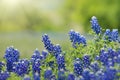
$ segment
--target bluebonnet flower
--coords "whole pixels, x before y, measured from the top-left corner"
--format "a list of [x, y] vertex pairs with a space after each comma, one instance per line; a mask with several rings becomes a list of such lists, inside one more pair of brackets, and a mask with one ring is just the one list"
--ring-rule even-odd
[[120, 53], [117, 57], [117, 59], [116, 63], [118, 63], [120, 67]]
[[63, 69], [60, 69], [58, 72], [58, 80], [66, 80], [66, 78], [65, 73]]
[[58, 55], [62, 52], [61, 48], [59, 44], [54, 45], [49, 38], [50, 37], [46, 34], [42, 36], [42, 41], [44, 44], [45, 49], [46, 47], [46, 51], [47, 49], [49, 53], [51, 53], [57, 58]]
[[10, 75], [9, 72], [5, 71], [6, 72], [0, 72], [0, 80], [7, 80], [8, 79]]
[[103, 71], [99, 70], [96, 74], [97, 80], [108, 80], [110, 79], [105, 79], [105, 75]]
[[[36, 49], [33, 54], [31, 58], [32, 66], [32, 68], [33, 78], [37, 78], [37, 77], [38, 74], [40, 78], [40, 74], [41, 68], [40, 69], [41, 64], [42, 59], [43, 61], [44, 56], [40, 55], [40, 51], [39, 53], [38, 49]], [[36, 74], [37, 72], [37, 75]], [[39, 80], [39, 79], [38, 78], [38, 80]]]
[[75, 75], [71, 73], [69, 74], [68, 75], [67, 80], [75, 80]]
[[47, 51], [48, 49], [48, 52], [52, 53], [54, 48], [54, 46], [49, 38], [50, 37], [46, 34], [45, 33], [42, 37], [42, 42], [44, 43], [44, 47], [45, 47]]
[[89, 74], [90, 78], [90, 80], [97, 80], [97, 78], [94, 72], [90, 72]]
[[74, 48], [76, 48], [77, 43], [78, 45], [81, 44], [86, 45], [86, 40], [84, 36], [79, 34], [79, 33], [72, 30], [69, 32], [70, 39]]
[[30, 67], [29, 66], [30, 64], [28, 60], [24, 59], [20, 59], [16, 64], [15, 62], [13, 69], [15, 73], [19, 76], [24, 76], [24, 75], [29, 73], [29, 69]]
[[90, 78], [91, 78], [89, 69], [84, 69], [82, 73], [82, 76], [84, 80], [90, 80]]
[[117, 55], [116, 51], [111, 48], [108, 48], [108, 52], [109, 58], [113, 58], [112, 59], [116, 56], [117, 56]]
[[58, 70], [63, 69], [65, 70], [65, 60], [63, 55], [61, 54], [59, 54], [57, 58], [57, 60]]
[[57, 58], [58, 55], [61, 54], [62, 50], [61, 51], [61, 46], [58, 44], [54, 46], [54, 52], [53, 52], [55, 57]]
[[105, 66], [110, 67], [115, 65], [113, 64], [115, 64], [113, 59], [109, 58], [107, 62], [107, 65]]
[[116, 41], [114, 42], [118, 41], [118, 36], [119, 32], [118, 34], [118, 29], [113, 29], [111, 32], [110, 29], [106, 29], [106, 32], [104, 34], [104, 39], [107, 40], [112, 41]]
[[112, 41], [111, 34], [111, 33], [110, 29], [106, 29], [105, 33], [104, 34], [104, 39], [107, 40]]
[[98, 62], [96, 61], [94, 62], [92, 62], [90, 66], [93, 72], [97, 72], [100, 68]]
[[44, 50], [43, 49], [42, 54], [45, 60], [46, 56], [47, 58], [48, 52]]
[[115, 80], [116, 76], [116, 72], [117, 73], [115, 69], [112, 67], [107, 67], [104, 73], [105, 77], [105, 80]]
[[88, 68], [90, 65], [91, 61], [90, 60], [90, 56], [88, 55], [84, 55], [82, 61], [83, 59], [83, 64], [84, 68]]
[[37, 72], [39, 75], [40, 73], [40, 69], [41, 71], [40, 65], [41, 67], [40, 59], [37, 59], [36, 61], [32, 63], [32, 67], [33, 75]]
[[35, 73], [33, 78], [35, 79], [33, 80], [40, 80], [40, 76], [39, 73], [35, 72], [37, 73]]
[[36, 49], [31, 57], [31, 61], [32, 63], [36, 61], [38, 59], [43, 60], [44, 56], [43, 58], [43, 55], [40, 55], [40, 51], [39, 53], [38, 49]]
[[97, 54], [95, 57], [95, 61], [96, 59], [97, 61], [101, 59], [100, 58]]
[[53, 74], [50, 78], [50, 80], [57, 80], [55, 75]]
[[118, 56], [116, 56], [111, 60], [115, 63], [119, 62], [118, 61]]
[[119, 29], [113, 29], [111, 35], [113, 41], [117, 41], [118, 39], [118, 33], [119, 35], [118, 30]]
[[74, 61], [74, 73], [77, 77], [78, 76], [82, 75], [83, 70], [83, 66], [82, 62], [78, 59]]
[[90, 23], [91, 21], [91, 26], [94, 32], [97, 34], [101, 33], [101, 28], [96, 17], [94, 16], [92, 17]]
[[10, 71], [11, 72], [13, 67], [13, 63], [18, 61], [19, 59], [19, 51], [18, 50], [13, 48], [14, 47], [8, 47], [5, 52], [4, 58], [6, 59], [6, 64], [7, 62], [6, 67], [7, 65], [7, 71]]
[[107, 65], [107, 63], [109, 56], [107, 52], [101, 52], [99, 56], [101, 58], [99, 60], [104, 64], [102, 65]]
[[49, 69], [45, 71], [44, 74], [44, 78], [45, 80], [49, 80], [51, 77], [53, 73], [52, 74], [52, 70]]
[[31, 80], [31, 78], [27, 75], [25, 75], [23, 79], [24, 80]]
[[118, 49], [117, 54], [120, 55], [120, 50], [119, 51]]

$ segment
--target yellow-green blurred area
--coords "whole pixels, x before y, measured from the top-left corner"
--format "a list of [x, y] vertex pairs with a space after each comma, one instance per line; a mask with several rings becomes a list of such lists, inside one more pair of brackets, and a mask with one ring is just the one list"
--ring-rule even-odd
[[73, 29], [86, 30], [90, 29], [90, 22], [89, 24], [90, 19], [92, 16], [96, 16], [98, 19], [101, 26], [105, 28], [119, 28], [120, 26], [120, 22], [119, 24], [120, 18], [120, 0], [0, 0], [0, 31], [2, 32], [21, 31], [25, 30], [42, 31], [65, 31], [72, 28]]
[[120, 0], [0, 0], [0, 59], [1, 59], [5, 50], [7, 46], [11, 46], [12, 45], [20, 50], [22, 54], [22, 56], [27, 55], [31, 55], [35, 49], [36, 48], [40, 49], [38, 50], [44, 50], [43, 45], [41, 39], [42, 34], [45, 33], [49, 34], [51, 39], [52, 39], [53, 43], [58, 43], [62, 46], [63, 50], [67, 49], [71, 44], [69, 40], [68, 33], [69, 29], [73, 29], [80, 32], [80, 33], [87, 32], [91, 29], [90, 23], [90, 19], [92, 16], [96, 16], [102, 28], [109, 28], [111, 29], [116, 28], [120, 29]]

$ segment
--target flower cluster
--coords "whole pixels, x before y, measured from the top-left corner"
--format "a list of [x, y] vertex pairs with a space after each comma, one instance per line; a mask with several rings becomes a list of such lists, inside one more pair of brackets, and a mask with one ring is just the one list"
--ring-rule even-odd
[[84, 55], [83, 58], [83, 65], [86, 69], [87, 68], [90, 66], [90, 61], [91, 63], [90, 58], [90, 56], [88, 55]]
[[61, 54], [62, 51], [61, 48], [59, 44], [56, 44], [54, 47], [54, 52], [53, 52], [55, 56], [56, 59], [60, 53]]
[[25, 59], [21, 59], [16, 63], [14, 63], [13, 71], [19, 76], [24, 76], [24, 75], [29, 73], [29, 69], [30, 69], [29, 65], [30, 65], [29, 61]]
[[25, 75], [23, 79], [24, 80], [31, 80], [31, 78], [29, 76]]
[[[79, 33], [72, 30], [69, 33], [70, 39], [74, 48], [71, 48], [73, 49], [68, 51], [63, 54], [62, 51], [61, 46], [58, 44], [54, 45], [50, 40], [47, 34], [43, 35], [42, 37], [42, 41], [44, 44], [44, 46], [48, 52], [47, 53], [44, 49], [41, 54], [38, 50], [38, 49], [35, 50], [30, 60], [24, 59], [19, 59], [19, 52], [18, 50], [13, 48], [14, 47], [10, 47], [6, 49], [4, 57], [6, 60], [7, 61], [3, 64], [4, 63], [0, 62], [0, 80], [7, 80], [10, 75], [15, 74], [13, 73], [17, 74], [17, 78], [19, 76], [23, 78], [23, 80], [32, 80], [30, 79], [39, 80], [120, 80], [120, 51], [118, 40], [118, 34], [119, 34], [117, 29], [113, 29], [111, 32], [109, 29], [106, 29], [106, 31], [103, 35], [100, 27], [95, 16], [93, 16], [91, 22], [93, 31], [97, 34], [95, 37], [97, 36], [98, 38], [98, 40], [94, 39], [89, 41], [87, 45], [86, 44], [86, 39]], [[76, 46], [79, 45], [82, 44], [85, 46]], [[29, 74], [29, 72], [32, 73], [32, 77], [31, 79], [31, 74]], [[111, 43], [107, 44], [107, 41]], [[70, 66], [67, 65], [71, 64], [70, 65]]]
[[113, 29], [111, 32], [110, 29], [106, 29], [106, 32], [104, 34], [104, 38], [105, 40], [114, 41], [118, 41], [118, 29]]
[[[45, 80], [52, 80], [52, 78], [54, 78], [53, 76], [54, 76], [52, 70], [49, 69], [44, 72], [44, 78]], [[54, 79], [53, 80], [54, 80]]]
[[62, 54], [58, 55], [57, 59], [58, 69], [59, 70], [61, 69], [65, 70], [65, 60], [63, 55]]
[[53, 55], [57, 58], [58, 55], [62, 52], [61, 47], [59, 44], [54, 45], [49, 38], [50, 37], [46, 34], [42, 36], [42, 41], [44, 44], [45, 49], [46, 47], [46, 51], [47, 49], [49, 53], [53, 53]]
[[120, 51], [116, 51], [111, 48], [108, 48], [108, 51], [104, 50], [106, 49], [101, 49], [100, 53], [99, 55], [95, 55], [99, 58], [96, 60], [93, 61], [95, 62], [91, 62], [90, 57], [91, 56], [85, 55], [82, 56], [82, 60], [78, 58], [74, 61], [74, 74], [76, 77], [77, 75], [79, 79], [84, 80], [119, 80], [120, 78], [120, 76], [116, 75], [120, 73], [120, 68], [119, 70], [120, 64]]
[[4, 58], [6, 59], [7, 65], [6, 63], [7, 69], [8, 71], [12, 71], [13, 65], [13, 63], [18, 61], [19, 59], [19, 51], [18, 50], [13, 48], [14, 47], [8, 47], [5, 52]]
[[82, 35], [80, 35], [80, 33], [74, 31], [74, 30], [70, 30], [72, 31], [69, 31], [70, 40], [71, 40], [73, 47], [77, 48], [76, 47], [77, 43], [78, 45], [81, 44], [86, 45], [86, 40], [84, 36]]
[[67, 80], [75, 80], [75, 75], [71, 73], [69, 74], [68, 75]]
[[96, 17], [94, 16], [92, 17], [90, 23], [91, 21], [91, 26], [94, 32], [97, 34], [101, 33], [101, 28]]
[[49, 38], [50, 37], [46, 34], [45, 33], [42, 37], [42, 42], [44, 43], [44, 47], [45, 47], [47, 51], [48, 49], [48, 52], [52, 53], [54, 48], [54, 46]]
[[78, 58], [77, 58], [74, 63], [74, 72], [76, 76], [78, 76], [82, 75], [83, 69], [83, 65], [80, 59]]
[[103, 51], [100, 52], [99, 59], [98, 60], [102, 62], [103, 65], [108, 66], [114, 66], [116, 62], [117, 63], [118, 63], [119, 65], [120, 61], [119, 62], [120, 58], [119, 60], [120, 52], [118, 51], [112, 50], [114, 49], [109, 48], [108, 51], [101, 50]]
[[63, 69], [62, 69], [58, 71], [58, 80], [66, 80], [66, 78], [65, 73]]
[[9, 72], [5, 71], [6, 72], [0, 72], [0, 80], [7, 80], [8, 79], [10, 75]]

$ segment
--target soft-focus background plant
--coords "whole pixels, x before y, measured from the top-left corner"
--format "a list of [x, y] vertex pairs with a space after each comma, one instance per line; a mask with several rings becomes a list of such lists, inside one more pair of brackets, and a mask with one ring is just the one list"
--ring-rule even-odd
[[111, 29], [116, 28], [120, 29], [120, 22], [119, 24], [120, 18], [120, 11], [119, 6], [120, 0], [0, 0], [0, 60], [1, 60], [5, 50], [7, 46], [11, 46], [12, 45], [19, 49], [21, 53], [21, 57], [30, 57], [30, 56], [37, 47], [40, 50], [44, 50], [43, 45], [41, 41], [41, 37], [43, 33], [45, 33], [49, 34], [51, 38], [54, 43], [58, 43], [62, 46], [63, 50], [69, 48], [67, 47], [71, 45], [68, 39], [69, 39], [67, 34], [70, 29], [73, 29], [78, 31], [83, 34], [87, 34], [87, 33], [90, 28], [90, 19], [93, 15], [97, 17], [101, 26], [101, 27], [106, 29], [109, 28]]

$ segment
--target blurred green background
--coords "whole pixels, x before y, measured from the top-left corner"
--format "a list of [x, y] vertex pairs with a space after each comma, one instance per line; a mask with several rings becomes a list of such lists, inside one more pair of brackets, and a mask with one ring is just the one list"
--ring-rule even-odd
[[90, 19], [92, 16], [96, 16], [102, 28], [111, 28], [109, 29], [117, 28], [120, 30], [120, 4], [120, 0], [0, 0], [0, 59], [1, 59], [7, 46], [11, 46], [12, 45], [19, 49], [21, 51], [22, 57], [27, 57], [24, 55], [30, 56], [37, 47], [40, 50], [44, 50], [43, 45], [41, 41], [41, 37], [43, 33], [45, 33], [49, 34], [54, 44], [58, 43], [62, 46], [63, 50], [67, 49], [71, 44], [69, 40], [68, 34], [68, 30], [73, 29], [83, 34], [89, 30], [90, 30]]

